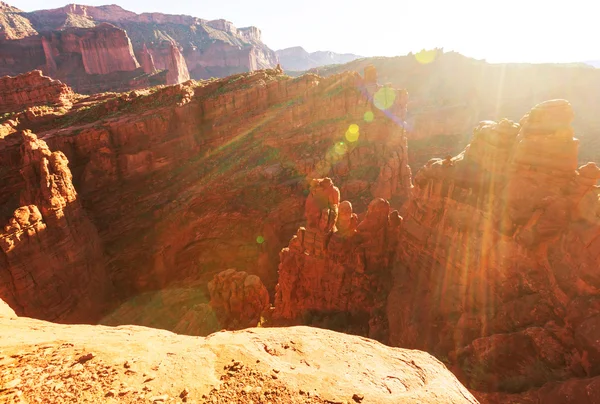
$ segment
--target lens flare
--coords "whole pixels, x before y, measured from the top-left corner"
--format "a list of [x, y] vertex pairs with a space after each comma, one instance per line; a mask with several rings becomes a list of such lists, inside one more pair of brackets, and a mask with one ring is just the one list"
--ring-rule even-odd
[[333, 149], [336, 154], [340, 156], [342, 156], [346, 154], [348, 150], [348, 149], [347, 145], [343, 142], [339, 142], [337, 143], [336, 143]]
[[347, 130], [345, 134], [345, 137], [348, 142], [353, 143], [357, 141], [360, 135], [360, 134], [358, 131], [354, 133], [353, 133], [349, 130]]
[[438, 52], [434, 49], [432, 50], [422, 50], [415, 55], [415, 58], [419, 63], [424, 64], [428, 64], [434, 61]]
[[384, 110], [390, 108], [394, 103], [396, 96], [396, 92], [393, 88], [387, 87], [383, 87], [377, 91], [374, 96], [374, 103], [377, 108]]
[[259, 235], [256, 239], [256, 242], [259, 244], [263, 244], [265, 240], [264, 237]]
[[348, 129], [349, 132], [353, 134], [355, 134], [359, 132], [359, 126], [356, 124], [351, 124]]
[[374, 119], [374, 113], [371, 111], [366, 111], [364, 115], [364, 121], [367, 122], [372, 122]]

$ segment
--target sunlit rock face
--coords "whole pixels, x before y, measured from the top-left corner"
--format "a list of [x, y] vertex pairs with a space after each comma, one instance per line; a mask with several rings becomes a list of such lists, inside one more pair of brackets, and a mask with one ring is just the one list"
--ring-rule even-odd
[[313, 180], [305, 207], [306, 227], [301, 227], [285, 249], [280, 252], [279, 279], [276, 291], [273, 319], [275, 323], [304, 323], [334, 328], [349, 332], [385, 339], [386, 328], [385, 319], [382, 315], [391, 262], [396, 250], [401, 221], [397, 211], [391, 211], [389, 203], [381, 198], [373, 199], [360, 222], [349, 201], [340, 202], [340, 193], [329, 178]]
[[403, 206], [404, 221], [382, 198], [372, 201], [366, 215], [354, 215], [351, 203], [340, 198], [328, 179], [314, 181], [305, 206], [305, 223], [282, 252], [273, 319], [277, 322], [302, 322], [371, 336], [394, 346], [424, 349], [442, 358], [469, 388], [474, 389], [485, 403], [527, 400], [551, 402], [568, 395], [595, 402], [598, 350], [595, 342], [600, 336], [597, 330], [599, 279], [595, 274], [600, 256], [596, 240], [600, 235], [598, 182], [600, 170], [593, 162], [577, 168], [578, 142], [571, 127], [574, 113], [566, 100], [552, 100], [537, 105], [518, 123], [507, 120], [481, 122], [475, 129], [470, 143], [459, 156], [433, 159], [416, 174], [411, 198]]
[[236, 28], [231, 22], [224, 20], [209, 21], [191, 16], [156, 13], [135, 14], [116, 5], [100, 6], [68, 5], [57, 9], [26, 12], [7, 6], [0, 9], [0, 75], [15, 75], [42, 68], [45, 73], [66, 83], [80, 93], [89, 94], [108, 91], [124, 91], [162, 84], [178, 84], [191, 79], [207, 79], [263, 69], [277, 67], [278, 56], [262, 42], [260, 29], [254, 27]]
[[398, 257], [393, 272], [393, 286], [387, 300], [390, 344], [425, 349], [449, 360], [471, 388], [484, 390], [518, 392], [552, 381], [597, 374], [598, 370], [591, 359], [596, 351], [589, 343], [595, 312], [591, 307], [598, 294], [599, 278], [594, 274], [599, 253], [595, 240], [600, 234], [598, 191], [595, 184], [600, 177], [596, 165], [591, 163], [577, 169], [577, 139], [573, 138], [573, 110], [566, 100], [552, 100], [537, 105], [517, 124], [511, 121], [483, 122], [475, 129], [470, 145], [458, 156], [431, 160], [416, 176], [413, 196], [406, 206]]

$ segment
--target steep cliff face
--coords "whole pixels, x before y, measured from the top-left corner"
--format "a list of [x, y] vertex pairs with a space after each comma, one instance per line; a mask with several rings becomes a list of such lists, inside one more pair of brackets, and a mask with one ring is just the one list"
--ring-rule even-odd
[[[82, 58], [86, 73], [91, 74], [107, 74], [118, 71], [132, 71], [140, 67], [134, 55], [131, 43], [125, 31], [116, 29], [108, 24], [101, 24], [93, 30], [88, 30], [85, 35], [79, 39]], [[179, 82], [175, 82], [170, 84], [176, 84]]]
[[181, 83], [190, 79], [189, 72], [185, 60], [177, 46], [171, 42], [169, 42], [163, 47], [158, 49], [154, 49], [152, 55], [152, 61], [154, 64], [155, 68], [167, 70], [167, 74], [166, 78], [169, 85]]
[[77, 198], [67, 160], [62, 152], [51, 152], [44, 141], [38, 139], [35, 135], [25, 132], [21, 146], [21, 172], [23, 179], [23, 187], [20, 193], [19, 207], [0, 233], [0, 246], [2, 250], [0, 258], [0, 295], [20, 315], [64, 322], [76, 321], [95, 322], [106, 304], [109, 281], [105, 270], [101, 243], [96, 229], [87, 217]]
[[[191, 78], [204, 79], [275, 67], [278, 62], [277, 55], [261, 42], [261, 33], [257, 27], [236, 28], [231, 22], [224, 20], [209, 21], [190, 16], [153, 13], [136, 14], [115, 5], [95, 7], [72, 4], [61, 8], [25, 13], [8, 5], [0, 9], [0, 74], [15, 75], [29, 70], [43, 68], [45, 72], [66, 82], [82, 94], [105, 91], [123, 91], [135, 88], [142, 80], [140, 76], [153, 73], [155, 69], [169, 69], [167, 84], [178, 84]], [[147, 50], [154, 59], [155, 68], [147, 57]], [[83, 75], [103, 75], [100, 77], [79, 77]], [[145, 60], [137, 60], [135, 55], [143, 56]], [[141, 64], [144, 70], [136, 70]]]
[[43, 76], [41, 71], [37, 70], [24, 74], [13, 77], [8, 76], [0, 78], [0, 113], [20, 111], [33, 106], [49, 106], [70, 107], [75, 97], [75, 95], [69, 87], [57, 80], [53, 80], [49, 77]]
[[306, 227], [301, 227], [285, 249], [280, 253], [279, 282], [277, 286], [273, 318], [275, 322], [298, 322], [331, 327], [337, 327], [344, 331], [357, 333], [383, 340], [387, 331], [383, 311], [385, 304], [386, 288], [390, 273], [390, 265], [396, 251], [401, 222], [398, 211], [390, 211], [389, 203], [380, 197], [370, 203], [367, 211], [360, 222], [349, 201], [340, 202], [340, 193], [328, 177], [313, 182], [306, 204], [305, 216], [307, 221]]

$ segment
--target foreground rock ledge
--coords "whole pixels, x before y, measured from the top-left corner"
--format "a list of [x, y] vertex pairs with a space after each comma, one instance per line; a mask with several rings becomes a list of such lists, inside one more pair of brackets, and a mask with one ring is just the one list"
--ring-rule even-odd
[[170, 332], [135, 326], [113, 327], [81, 325], [60, 325], [32, 319], [13, 317], [10, 311], [0, 313], [0, 343], [0, 401], [33, 402], [38, 398], [58, 402], [174, 402], [223, 402], [250, 403], [253, 397], [255, 402], [287, 403], [305, 402], [314, 403], [478, 403], [475, 399], [439, 361], [427, 353], [388, 347], [369, 339], [308, 327], [274, 328], [258, 328], [232, 332], [218, 332], [205, 338], [176, 335]]

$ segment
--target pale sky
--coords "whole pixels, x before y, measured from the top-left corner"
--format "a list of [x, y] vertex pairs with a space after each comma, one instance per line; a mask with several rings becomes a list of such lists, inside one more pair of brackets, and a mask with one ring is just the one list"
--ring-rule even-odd
[[[341, 53], [353, 53], [365, 56], [394, 56], [436, 47], [457, 51], [468, 56], [493, 62], [567, 62], [600, 60], [600, 47], [598, 43], [598, 16], [600, 8], [594, 0], [452, 0], [295, 0], [200, 0], [196, 1], [164, 0], [82, 0], [79, 4], [98, 5], [116, 3], [126, 9], [137, 12], [160, 12], [174, 14], [187, 14], [206, 19], [227, 19], [239, 27], [254, 25], [262, 30], [264, 42], [273, 50], [300, 45], [308, 51], [329, 50]], [[63, 0], [3, 0], [26, 11], [61, 7], [68, 3]]]

